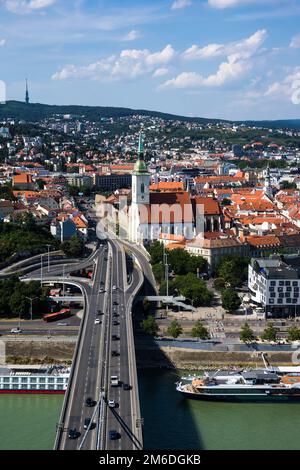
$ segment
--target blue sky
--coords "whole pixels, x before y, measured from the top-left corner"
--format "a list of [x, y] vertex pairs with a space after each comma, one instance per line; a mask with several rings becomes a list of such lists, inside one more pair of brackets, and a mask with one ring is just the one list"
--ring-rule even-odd
[[80, 104], [129, 107], [155, 110], [186, 115], [235, 119], [261, 119], [300, 118], [300, 32], [300, 0], [6, 0], [0, 0], [0, 79], [6, 82], [8, 99], [24, 100], [24, 78], [29, 78], [31, 101], [55, 104]]

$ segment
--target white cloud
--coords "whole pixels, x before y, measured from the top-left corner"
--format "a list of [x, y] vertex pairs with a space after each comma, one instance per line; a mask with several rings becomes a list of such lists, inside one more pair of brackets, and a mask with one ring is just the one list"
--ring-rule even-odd
[[22, 14], [29, 13], [36, 10], [40, 10], [48, 7], [53, 5], [58, 0], [1, 0], [2, 4], [3, 3], [7, 10], [13, 13]]
[[251, 67], [251, 64], [246, 61], [240, 60], [239, 61], [236, 55], [230, 55], [227, 62], [221, 63], [216, 73], [205, 77], [195, 72], [183, 72], [176, 77], [165, 82], [160, 88], [187, 88], [210, 87], [219, 87], [231, 81], [239, 78], [245, 74]]
[[165, 48], [157, 52], [152, 52], [147, 49], [142, 50], [134, 49], [123, 50], [119, 55], [112, 55], [94, 63], [84, 66], [67, 65], [63, 69], [52, 76], [53, 80], [63, 80], [73, 78], [86, 78], [95, 79], [103, 81], [107, 81], [125, 79], [132, 79], [144, 75], [151, 74], [160, 66], [168, 64], [176, 55], [175, 51], [171, 45], [167, 45]]
[[224, 55], [227, 55], [227, 60], [221, 63], [216, 72], [206, 77], [200, 74], [193, 72], [183, 72], [176, 77], [165, 82], [160, 88], [185, 88], [208, 87], [220, 87], [231, 81], [236, 80], [245, 75], [253, 66], [253, 58], [258, 51], [265, 39], [267, 34], [266, 30], [260, 30], [249, 37], [238, 42], [227, 44], [229, 45], [212, 44], [201, 49], [197, 46], [193, 46], [184, 52], [183, 57], [191, 59]]
[[213, 57], [229, 55], [238, 53], [243, 57], [251, 55], [261, 46], [265, 39], [267, 35], [267, 31], [264, 29], [257, 31], [249, 37], [240, 41], [230, 43], [226, 44], [210, 44], [206, 46], [201, 47], [194, 45], [187, 49], [183, 54], [183, 58], [190, 60], [204, 59]]
[[131, 31], [122, 37], [121, 38], [122, 41], [129, 41], [127, 42], [133, 41], [137, 39], [141, 36], [140, 32], [136, 30], [131, 30]]
[[212, 7], [222, 9], [230, 7], [242, 6], [248, 4], [261, 2], [261, 0], [208, 0], [208, 4]]
[[300, 68], [299, 66], [292, 69], [289, 74], [284, 77], [282, 81], [278, 81], [273, 83], [269, 85], [264, 95], [264, 96], [273, 98], [277, 100], [281, 98], [286, 98], [295, 104], [299, 104], [300, 102], [295, 103], [295, 98], [299, 99], [300, 91]]
[[173, 10], [182, 9], [187, 7], [191, 5], [192, 3], [192, 1], [190, 0], [176, 0], [172, 3], [171, 8]]
[[299, 34], [295, 36], [294, 36], [291, 41], [290, 43], [290, 47], [293, 48], [300, 48], [300, 34]]
[[5, 45], [6, 43], [6, 39], [2, 38], [1, 40], [0, 38], [0, 47]]
[[168, 68], [162, 67], [157, 69], [156, 69], [153, 74], [152, 76], [155, 77], [160, 77], [165, 75], [168, 74], [169, 71]]

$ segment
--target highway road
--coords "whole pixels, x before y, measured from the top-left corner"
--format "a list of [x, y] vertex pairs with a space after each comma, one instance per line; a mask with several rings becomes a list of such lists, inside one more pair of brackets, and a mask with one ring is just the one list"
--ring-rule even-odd
[[[127, 276], [125, 252], [123, 247], [119, 242], [110, 240], [107, 247], [100, 247], [95, 258], [95, 267], [91, 291], [88, 296], [81, 339], [79, 345], [79, 351], [77, 363], [73, 365], [74, 369], [74, 377], [70, 388], [63, 419], [61, 438], [57, 442], [57, 449], [89, 449], [132, 450], [142, 448], [142, 440], [139, 419], [140, 418], [134, 344], [132, 328], [131, 309], [132, 302], [137, 290], [143, 281], [142, 274], [135, 271], [129, 286], [127, 284]], [[80, 434], [77, 439], [68, 439], [68, 431], [74, 427]], [[84, 430], [84, 422], [86, 418], [91, 418], [94, 424], [88, 430]], [[96, 314], [98, 310], [105, 313], [99, 317], [103, 320], [101, 325], [95, 325]], [[119, 386], [114, 387], [110, 385], [111, 376], [118, 376]], [[119, 438], [111, 441], [108, 436], [111, 430], [117, 431]], [[96, 402], [94, 407], [86, 407], [86, 400], [89, 396]], [[116, 408], [109, 408], [107, 400], [115, 400]], [[123, 384], [130, 385], [129, 390], [123, 390]], [[113, 355], [113, 351], [117, 351], [117, 355]], [[101, 292], [105, 286], [105, 293]]]
[[[106, 311], [105, 315], [99, 315], [102, 324], [95, 324], [98, 310], [104, 311], [107, 294], [99, 291], [101, 286], [107, 285], [108, 279], [108, 267], [109, 262], [107, 250], [107, 247], [102, 246], [97, 252], [95, 259], [95, 265], [92, 288], [87, 300], [86, 309], [84, 320], [82, 342], [80, 346], [80, 352], [77, 363], [72, 366], [75, 367], [73, 388], [70, 391], [70, 395], [64, 419], [65, 430], [60, 441], [59, 449], [78, 449], [84, 435], [84, 422], [85, 418], [91, 418], [94, 411], [94, 407], [86, 407], [85, 402], [86, 398], [90, 397], [94, 400], [98, 401], [100, 393], [99, 374], [99, 370], [101, 370], [101, 356], [100, 352], [101, 344], [101, 338], [105, 330], [108, 316]], [[82, 448], [96, 449], [96, 428], [90, 430], [83, 444]], [[81, 433], [80, 438], [72, 440], [68, 438], [68, 429], [75, 428]]]

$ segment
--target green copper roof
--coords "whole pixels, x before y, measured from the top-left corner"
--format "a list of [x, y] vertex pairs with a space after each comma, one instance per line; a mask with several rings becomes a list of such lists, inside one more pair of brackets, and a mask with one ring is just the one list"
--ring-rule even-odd
[[144, 173], [148, 174], [148, 169], [146, 163], [143, 159], [138, 158], [134, 166], [134, 173], [136, 173], [140, 174]]

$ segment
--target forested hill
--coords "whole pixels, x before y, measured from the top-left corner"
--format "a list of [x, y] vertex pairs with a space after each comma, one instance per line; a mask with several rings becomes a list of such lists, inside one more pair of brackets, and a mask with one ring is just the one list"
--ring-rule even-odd
[[[137, 115], [142, 115], [156, 117], [168, 120], [175, 120], [195, 122], [205, 124], [211, 123], [232, 122], [221, 119], [214, 119], [198, 117], [191, 117], [176, 115], [154, 111], [144, 110], [136, 110], [128, 108], [118, 107], [90, 106], [66, 105], [51, 105], [35, 103], [25, 104], [27, 103], [16, 101], [8, 101], [0, 106], [0, 120], [7, 118], [12, 118], [18, 120], [24, 120], [28, 122], [37, 122], [42, 119], [50, 117], [56, 114], [64, 115], [69, 114], [79, 118], [83, 116], [91, 121], [97, 121], [102, 118], [113, 118]], [[259, 121], [236, 121], [237, 124], [245, 124], [251, 126], [270, 128], [281, 128], [300, 129], [300, 119], [291, 119], [289, 120], [279, 120], [273, 121], [269, 120]]]

